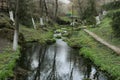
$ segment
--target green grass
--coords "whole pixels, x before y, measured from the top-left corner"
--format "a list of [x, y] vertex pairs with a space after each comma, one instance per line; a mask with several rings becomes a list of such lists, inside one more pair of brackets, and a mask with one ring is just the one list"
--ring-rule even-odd
[[91, 28], [90, 30], [102, 38], [109, 43], [116, 46], [120, 47], [120, 38], [118, 38], [114, 37], [114, 36], [111, 24], [112, 20], [110, 17], [105, 17], [102, 21], [100, 25], [97, 25], [99, 26], [95, 28]]
[[5, 80], [5, 78], [9, 77], [13, 77], [14, 75], [14, 70], [13, 70], [16, 64], [16, 61], [19, 57], [19, 53], [20, 55], [19, 48], [17, 51], [13, 51], [11, 47], [7, 47], [7, 49], [6, 47], [2, 53], [0, 53], [0, 80]]
[[[73, 35], [72, 38], [69, 39], [77, 38], [77, 44], [81, 46], [80, 53], [80, 55], [84, 55], [86, 58], [90, 58], [94, 63], [95, 64], [98, 66], [99, 66], [100, 70], [102, 70], [108, 72], [110, 75], [111, 76], [118, 78], [118, 80], [119, 80], [120, 76], [120, 56], [117, 56], [112, 50], [101, 44], [96, 41], [86, 33], [82, 31], [81, 32], [80, 30], [78, 35]], [[74, 41], [70, 42], [72, 43], [76, 41], [75, 39]]]
[[44, 31], [41, 29], [37, 30], [30, 28], [24, 27], [26, 26], [21, 26], [20, 29], [20, 31], [23, 35], [25, 39], [25, 41], [37, 41], [41, 43], [41, 44], [45, 44], [47, 40], [54, 40], [53, 37], [53, 32], [49, 30], [50, 31]]

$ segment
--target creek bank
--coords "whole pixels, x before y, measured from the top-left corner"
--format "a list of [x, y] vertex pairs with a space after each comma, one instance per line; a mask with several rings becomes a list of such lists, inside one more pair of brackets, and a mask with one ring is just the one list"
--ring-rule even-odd
[[13, 33], [14, 29], [12, 25], [12, 22], [9, 18], [9, 17], [4, 14], [0, 13], [0, 35], [1, 33], [0, 38], [0, 80], [4, 80], [8, 79], [8, 77], [12, 78], [14, 75], [14, 70], [13, 70], [16, 64], [16, 60], [19, 58], [19, 54], [20, 54], [19, 48], [18, 47], [17, 51], [13, 51], [12, 46]]
[[21, 32], [24, 36], [23, 35], [24, 39], [24, 42], [39, 42], [41, 44], [51, 44], [55, 42], [55, 39], [53, 37], [53, 31], [52, 30], [46, 31], [45, 31], [41, 29], [36, 30], [31, 28], [28, 28], [24, 26], [21, 26], [20, 29], [20, 34]]
[[[0, 79], [4, 80], [7, 79], [12, 79], [14, 76], [14, 71], [16, 64], [17, 59], [18, 61], [20, 54], [21, 56], [20, 52], [20, 48], [17, 49], [17, 51], [13, 51], [12, 49], [12, 45], [14, 32], [14, 27], [12, 27], [12, 23], [11, 25], [10, 20], [6, 20], [6, 19], [4, 20], [0, 20], [0, 34], [3, 34], [1, 35], [0, 36], [0, 40], [4, 39], [8, 41], [4, 42], [6, 41], [3, 42], [8, 43], [9, 41], [9, 44], [6, 44], [4, 48], [1, 44], [0, 59]], [[23, 25], [21, 29], [20, 27], [19, 42], [19, 47], [20, 47], [26, 43], [29, 42], [39, 42], [41, 44], [51, 44], [55, 42], [55, 39], [53, 37], [53, 33], [49, 31], [47, 32], [48, 31], [39, 30], [35, 30], [31, 28], [27, 28], [24, 26]]]
[[[20, 34], [21, 32], [24, 36], [23, 35], [24, 40], [22, 44], [21, 45], [21, 55], [19, 59], [20, 60], [20, 59], [22, 56], [26, 56], [27, 57], [26, 53], [25, 55], [24, 53], [26, 49], [30, 48], [32, 44], [36, 44], [37, 45], [35, 48], [37, 47], [37, 46], [39, 47], [41, 47], [41, 49], [47, 45], [48, 45], [52, 44], [56, 42], [55, 38], [53, 38], [53, 31], [51, 30], [45, 31], [41, 29], [36, 30], [31, 28], [28, 28], [24, 26], [23, 25], [20, 29]], [[26, 61], [25, 57], [21, 58], [24, 59], [22, 61], [17, 61], [21, 63], [16, 65], [17, 66], [15, 70], [15, 75], [18, 76], [13, 78], [19, 79], [17, 78], [21, 79], [19, 77], [23, 76], [23, 77], [29, 73], [29, 68], [28, 70], [26, 66], [26, 69], [24, 65], [27, 64], [26, 65], [30, 63], [30, 62], [25, 63], [25, 64], [21, 62], [23, 62], [25, 59]], [[17, 67], [20, 65], [22, 65], [22, 67]], [[30, 51], [34, 49], [33, 47]], [[39, 46], [38, 45], [40, 45], [42, 46]]]
[[120, 59], [120, 56], [118, 56], [110, 49], [101, 44], [96, 41], [86, 33], [83, 31], [78, 31], [78, 34], [70, 36], [72, 37], [68, 39], [68, 41], [69, 39], [68, 44], [71, 44], [81, 46], [80, 51], [80, 55], [84, 55], [84, 57], [88, 58], [94, 62], [94, 64], [98, 66], [100, 70], [107, 72], [109, 76], [110, 76], [112, 80], [118, 80], [120, 79], [119, 75], [120, 77], [120, 67], [119, 63]]
[[[7, 79], [7, 77], [12, 78], [14, 77], [14, 72], [13, 72], [16, 65], [16, 60], [20, 59], [19, 58], [19, 55], [21, 55], [20, 50], [20, 48], [15, 52], [12, 50], [12, 44], [10, 41], [11, 45], [11, 46], [8, 47], [10, 48], [3, 48], [7, 50], [4, 50], [0, 55], [0, 61], [1, 59], [0, 64], [0, 79]], [[22, 36], [19, 41], [20, 47], [23, 45], [28, 42], [40, 42], [38, 43], [43, 45], [47, 44], [51, 44], [55, 42], [55, 38], [54, 40], [53, 37], [52, 32], [41, 32], [41, 33], [38, 31], [33, 30], [26, 28], [24, 30], [23, 28]], [[8, 36], [14, 34], [11, 32], [13, 31], [9, 32], [12, 34], [4, 34], [6, 35], [5, 39], [7, 36], [10, 37], [6, 39], [9, 39], [11, 41], [12, 41], [12, 37], [13, 36]]]
[[16, 64], [16, 61], [19, 57], [20, 52], [19, 49], [17, 51], [13, 51], [11, 47], [13, 46], [8, 46], [10, 47], [4, 48], [2, 53], [0, 53], [0, 79], [3, 80], [7, 79], [8, 77], [12, 78], [14, 75], [14, 70], [13, 70]]

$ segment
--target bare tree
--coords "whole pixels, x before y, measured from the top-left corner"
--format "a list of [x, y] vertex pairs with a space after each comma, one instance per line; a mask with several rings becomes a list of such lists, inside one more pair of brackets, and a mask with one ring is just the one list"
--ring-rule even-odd
[[40, 2], [39, 6], [40, 10], [39, 9], [40, 13], [39, 11], [40, 17], [40, 26], [43, 26], [44, 25], [43, 20], [43, 0], [40, 0]]
[[58, 7], [58, 0], [55, 0], [56, 4], [55, 15], [55, 19], [57, 17]]
[[47, 17], [48, 15], [48, 9], [47, 5], [46, 0], [44, 0], [44, 4], [46, 15]]

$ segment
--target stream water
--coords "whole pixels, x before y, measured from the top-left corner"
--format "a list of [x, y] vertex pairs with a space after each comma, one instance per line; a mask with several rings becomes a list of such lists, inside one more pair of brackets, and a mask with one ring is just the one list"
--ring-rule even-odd
[[[24, 47], [22, 52], [23, 52], [18, 63], [19, 63], [18, 67], [18, 72], [19, 74], [16, 73], [16, 80], [109, 80], [107, 76], [105, 76], [105, 74], [98, 70], [89, 59], [86, 59], [81, 56], [78, 53], [80, 52], [77, 50], [75, 50], [71, 48], [67, 45], [67, 43], [60, 39], [57, 39], [55, 44], [47, 46], [41, 46], [37, 43], [28, 43], [26, 47]], [[19, 72], [20, 70], [21, 72], [21, 73]]]

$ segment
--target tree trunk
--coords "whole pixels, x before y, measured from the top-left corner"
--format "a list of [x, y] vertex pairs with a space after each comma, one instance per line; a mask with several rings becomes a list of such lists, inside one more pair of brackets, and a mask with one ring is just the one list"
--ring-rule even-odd
[[13, 11], [11, 11], [13, 10], [9, 11], [10, 19], [14, 22], [15, 22], [14, 19]]
[[16, 51], [18, 47], [18, 41], [19, 29], [19, 22], [18, 17], [19, 5], [19, 0], [16, 0], [16, 6], [15, 19], [15, 29], [14, 33], [13, 46], [13, 50]]
[[44, 4], [46, 15], [47, 17], [48, 15], [48, 10], [46, 2], [46, 0], [44, 0]]
[[32, 18], [32, 22], [35, 30], [36, 28], [37, 30], [35, 22], [33, 16]]
[[44, 25], [43, 20], [43, 0], [40, 0], [40, 5], [39, 3], [40, 7], [40, 26], [43, 26]]
[[58, 6], [58, 0], [56, 0], [56, 5], [55, 16], [55, 20], [57, 18]]
[[44, 25], [43, 21], [43, 17], [40, 17], [40, 26], [43, 26]]

